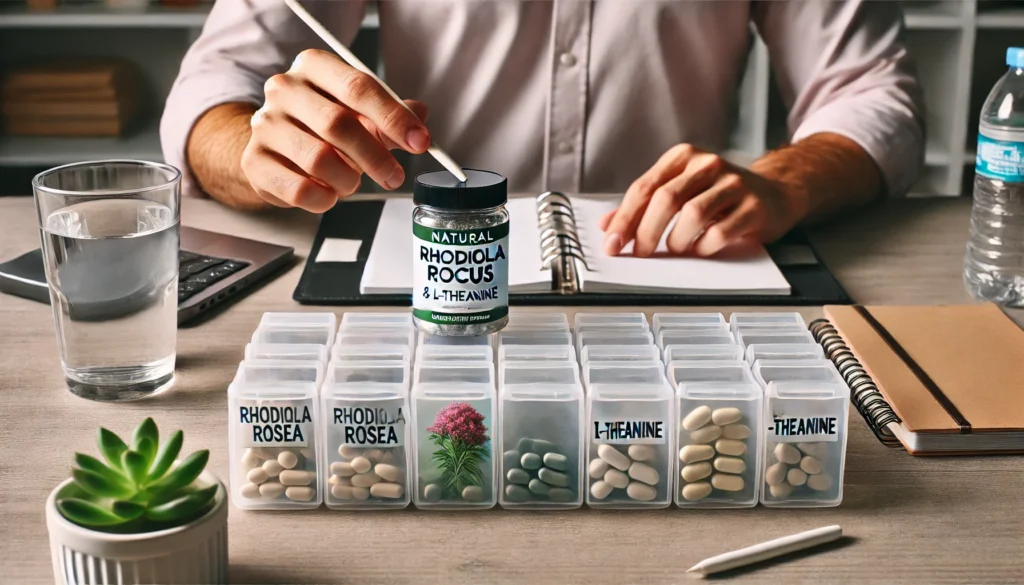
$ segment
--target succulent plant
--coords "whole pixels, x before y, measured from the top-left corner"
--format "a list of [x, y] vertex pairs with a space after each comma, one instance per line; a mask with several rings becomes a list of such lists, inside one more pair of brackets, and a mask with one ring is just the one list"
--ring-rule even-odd
[[199, 450], [175, 465], [183, 443], [183, 433], [179, 430], [161, 445], [156, 424], [151, 418], [146, 418], [134, 431], [130, 446], [114, 433], [101, 427], [98, 433], [98, 445], [104, 461], [82, 453], [75, 453], [75, 466], [72, 472], [73, 481], [58, 494], [56, 504], [62, 515], [69, 521], [92, 530], [121, 533], [142, 533], [183, 525], [207, 513], [214, 505], [218, 484], [207, 486], [197, 485], [196, 480], [205, 467], [209, 456], [209, 450]]

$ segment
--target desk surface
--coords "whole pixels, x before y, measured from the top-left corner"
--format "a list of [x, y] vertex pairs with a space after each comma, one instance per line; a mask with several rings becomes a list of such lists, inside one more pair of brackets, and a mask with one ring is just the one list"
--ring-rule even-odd
[[[737, 582], [762, 579], [780, 583], [1021, 583], [1024, 573], [1024, 457], [924, 459], [882, 447], [852, 410], [843, 506], [824, 510], [663, 510], [640, 512], [580, 510], [561, 513], [512, 512], [499, 509], [476, 513], [401, 512], [356, 514], [331, 512], [261, 513], [230, 510], [230, 574], [233, 582], [460, 583], [626, 583], [673, 584], [685, 581], [684, 570], [702, 558], [771, 538], [830, 524], [841, 524], [851, 539], [827, 551], [733, 575]], [[0, 395], [2, 399], [0, 473], [5, 477], [0, 502], [0, 576], [12, 584], [53, 582], [42, 507], [49, 491], [67, 475], [75, 449], [92, 453], [97, 424], [127, 434], [142, 417], [154, 415], [163, 430], [185, 429], [185, 452], [210, 447], [212, 471], [227, 478], [226, 390], [246, 342], [265, 310], [301, 310], [290, 298], [302, 267], [298, 266], [204, 325], [179, 332], [177, 383], [168, 393], [147, 402], [109, 406], [75, 398], [63, 387], [49, 306], [0, 295]], [[970, 202], [909, 200], [876, 206], [815, 230], [814, 239], [824, 258], [854, 299], [862, 303], [909, 304], [969, 302], [960, 277]], [[306, 254], [317, 218], [295, 211], [247, 217], [207, 201], [189, 200], [183, 208], [183, 224], [289, 245]], [[0, 198], [0, 258], [6, 259], [39, 245], [31, 198]], [[803, 308], [804, 317], [817, 318], [821, 309]]]

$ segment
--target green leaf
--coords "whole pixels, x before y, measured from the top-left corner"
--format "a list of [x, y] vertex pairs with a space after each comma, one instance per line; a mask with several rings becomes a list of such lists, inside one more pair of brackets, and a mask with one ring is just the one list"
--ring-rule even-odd
[[158, 429], [155, 423], [151, 417], [148, 417], [140, 423], [133, 432], [132, 443], [133, 450], [140, 451], [139, 447], [140, 443], [143, 439], [148, 439], [151, 443], [154, 450], [159, 443]]
[[93, 503], [73, 498], [57, 500], [56, 504], [63, 517], [76, 524], [87, 527], [94, 527], [118, 525], [124, 522], [122, 518], [108, 510]]
[[180, 452], [183, 442], [183, 432], [179, 430], [173, 434], [169, 440], [161, 445], [153, 464], [149, 471], [148, 476], [149, 480], [156, 480], [163, 476], [170, 468]]
[[201, 450], [192, 454], [187, 458], [176, 468], [158, 480], [147, 486], [148, 490], [154, 493], [166, 493], [189, 485], [198, 477], [205, 467], [209, 456], [209, 450]]
[[149, 463], [144, 455], [133, 450], [128, 450], [123, 453], [122, 458], [122, 467], [127, 473], [136, 486], [141, 486], [146, 479]]
[[121, 483], [127, 485], [126, 479], [120, 469], [112, 469], [94, 457], [85, 454], [75, 453], [75, 462], [81, 469], [93, 472], [103, 476], [111, 481]]
[[125, 521], [129, 521], [138, 518], [144, 514], [146, 510], [146, 507], [134, 502], [122, 500], [118, 500], [113, 503], [112, 508], [113, 513]]
[[128, 449], [127, 445], [114, 433], [106, 429], [101, 427], [98, 434], [98, 442], [101, 452], [108, 463], [110, 465], [116, 469], [120, 469], [121, 459], [121, 454]]
[[212, 501], [216, 494], [218, 486], [213, 485], [203, 489], [154, 507], [150, 508], [146, 511], [146, 518], [153, 521], [160, 522], [181, 521], [191, 516], [202, 509]]
[[111, 481], [105, 477], [94, 472], [81, 469], [73, 469], [72, 475], [77, 484], [86, 491], [96, 496], [111, 498], [128, 498], [134, 494], [135, 490], [123, 484]]
[[158, 445], [151, 437], [143, 437], [133, 440], [132, 449], [145, 457], [147, 471], [155, 457]]

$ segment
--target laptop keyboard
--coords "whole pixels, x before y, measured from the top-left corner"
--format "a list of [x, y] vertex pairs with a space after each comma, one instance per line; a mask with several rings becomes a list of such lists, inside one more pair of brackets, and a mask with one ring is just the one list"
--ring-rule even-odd
[[178, 303], [181, 303], [230, 275], [247, 267], [249, 263], [242, 261], [217, 258], [184, 251], [180, 251], [179, 260]]

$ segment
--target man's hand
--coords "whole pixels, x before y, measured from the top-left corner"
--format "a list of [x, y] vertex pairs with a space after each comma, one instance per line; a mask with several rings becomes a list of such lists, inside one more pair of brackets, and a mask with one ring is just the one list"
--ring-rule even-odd
[[605, 253], [616, 256], [630, 240], [634, 242], [633, 254], [644, 257], [653, 253], [673, 218], [679, 216], [665, 240], [670, 253], [710, 256], [731, 245], [746, 241], [770, 242], [780, 237], [806, 218], [824, 215], [846, 206], [868, 201], [879, 192], [881, 181], [880, 172], [864, 150], [848, 138], [832, 134], [819, 134], [773, 152], [756, 161], [749, 170], [735, 166], [715, 154], [701, 151], [687, 144], [673, 147], [629, 187], [619, 208], [603, 216], [599, 225], [605, 232]]
[[321, 50], [307, 50], [299, 55], [288, 72], [271, 77], [265, 84], [265, 105], [253, 115], [251, 136], [241, 158], [242, 171], [260, 198], [274, 206], [299, 207], [315, 212], [327, 211], [341, 198], [357, 191], [363, 173], [385, 188], [393, 190], [401, 186], [405, 178], [404, 171], [390, 151], [395, 148], [422, 154], [430, 145], [430, 136], [423, 122], [426, 117], [426, 106], [411, 100], [406, 102], [415, 113], [410, 112], [399, 104], [371, 77], [351, 67], [335, 55]]

